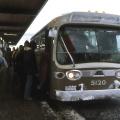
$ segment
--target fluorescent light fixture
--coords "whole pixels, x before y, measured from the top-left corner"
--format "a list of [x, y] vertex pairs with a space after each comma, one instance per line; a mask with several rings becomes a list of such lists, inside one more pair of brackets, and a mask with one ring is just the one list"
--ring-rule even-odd
[[17, 36], [17, 34], [13, 33], [4, 33], [5, 36]]

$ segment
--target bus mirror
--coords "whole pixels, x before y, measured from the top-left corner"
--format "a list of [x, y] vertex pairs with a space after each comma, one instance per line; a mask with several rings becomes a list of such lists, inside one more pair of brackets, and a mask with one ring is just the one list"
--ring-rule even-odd
[[56, 37], [57, 33], [57, 29], [56, 31], [53, 27], [53, 29], [50, 29], [49, 32], [49, 37], [53, 37], [52, 38]]

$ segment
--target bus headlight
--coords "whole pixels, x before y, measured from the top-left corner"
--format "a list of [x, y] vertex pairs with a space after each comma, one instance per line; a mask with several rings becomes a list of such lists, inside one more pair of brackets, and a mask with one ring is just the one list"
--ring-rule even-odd
[[65, 76], [66, 75], [62, 72], [55, 72], [55, 78], [59, 79], [63, 79]]
[[71, 70], [66, 72], [66, 77], [70, 80], [74, 80], [72, 81], [80, 79], [82, 77], [82, 73], [78, 70]]
[[117, 71], [115, 74], [117, 78], [120, 78], [120, 71]]

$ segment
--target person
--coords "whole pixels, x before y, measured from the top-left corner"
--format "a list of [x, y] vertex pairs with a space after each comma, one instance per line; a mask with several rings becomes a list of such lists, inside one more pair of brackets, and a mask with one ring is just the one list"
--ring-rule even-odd
[[5, 55], [6, 60], [8, 64], [9, 69], [10, 68], [12, 64], [12, 54], [11, 49], [12, 48], [8, 47], [7, 48]]
[[7, 70], [8, 67], [8, 64], [5, 58], [4, 58], [2, 50], [0, 48], [0, 97], [2, 97], [6, 95], [8, 82], [8, 76], [7, 78], [8, 75], [8, 71], [7, 73], [8, 68]]
[[36, 97], [37, 95], [37, 86], [39, 83], [38, 78], [38, 74], [37, 63], [35, 55], [35, 51], [37, 47], [35, 41], [30, 41], [30, 46], [32, 50], [33, 58], [34, 65], [33, 68], [34, 66], [33, 70], [34, 69], [33, 73], [33, 77], [32, 90], [32, 94], [31, 92], [32, 96], [32, 97]]
[[3, 56], [3, 53], [1, 49], [0, 50], [0, 66], [4, 66], [4, 67], [8, 68], [8, 64], [6, 60]]
[[16, 62], [15, 64], [16, 55], [18, 51], [19, 50], [14, 48], [16, 47], [13, 47], [12, 54], [12, 63], [13, 69], [15, 74], [16, 72]]
[[33, 79], [35, 71], [35, 65], [34, 54], [32, 48], [31, 49], [29, 41], [25, 41], [24, 46], [24, 58], [23, 63], [24, 61], [24, 66], [25, 80], [26, 80], [25, 84], [24, 99], [27, 100], [32, 100], [31, 91], [32, 93], [32, 87]]
[[14, 62], [14, 58], [16, 51], [15, 47], [13, 47], [11, 52], [12, 62], [12, 66]]
[[17, 86], [19, 86], [19, 91], [16, 92], [20, 93], [20, 97], [22, 97], [23, 99], [24, 95], [24, 90], [25, 84], [25, 80], [23, 79], [25, 79], [24, 75], [25, 77], [24, 72], [24, 60], [23, 62], [24, 58], [24, 49], [23, 45], [20, 45], [17, 53], [16, 54], [15, 62], [16, 64], [16, 70], [17, 76], [18, 80], [17, 78], [18, 82]]
[[12, 66], [11, 75], [12, 77], [10, 86], [10, 90], [13, 95], [17, 94], [16, 93], [16, 86], [17, 78], [16, 65], [16, 56], [18, 52], [18, 48], [13, 47], [12, 51], [11, 55], [12, 53], [11, 57], [12, 55]]

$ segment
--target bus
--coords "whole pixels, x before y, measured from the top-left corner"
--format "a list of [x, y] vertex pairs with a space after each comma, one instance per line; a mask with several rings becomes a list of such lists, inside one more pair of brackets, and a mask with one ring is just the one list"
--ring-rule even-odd
[[35, 41], [37, 45], [37, 48], [35, 53], [36, 55], [37, 64], [41, 89], [45, 89], [50, 96], [50, 98], [61, 101], [68, 101], [93, 100], [110, 98], [111, 99], [115, 99], [120, 97], [120, 16], [116, 15], [109, 14], [103, 13], [79, 12], [73, 12], [58, 17], [51, 21], [36, 34], [31, 38], [31, 41]]

